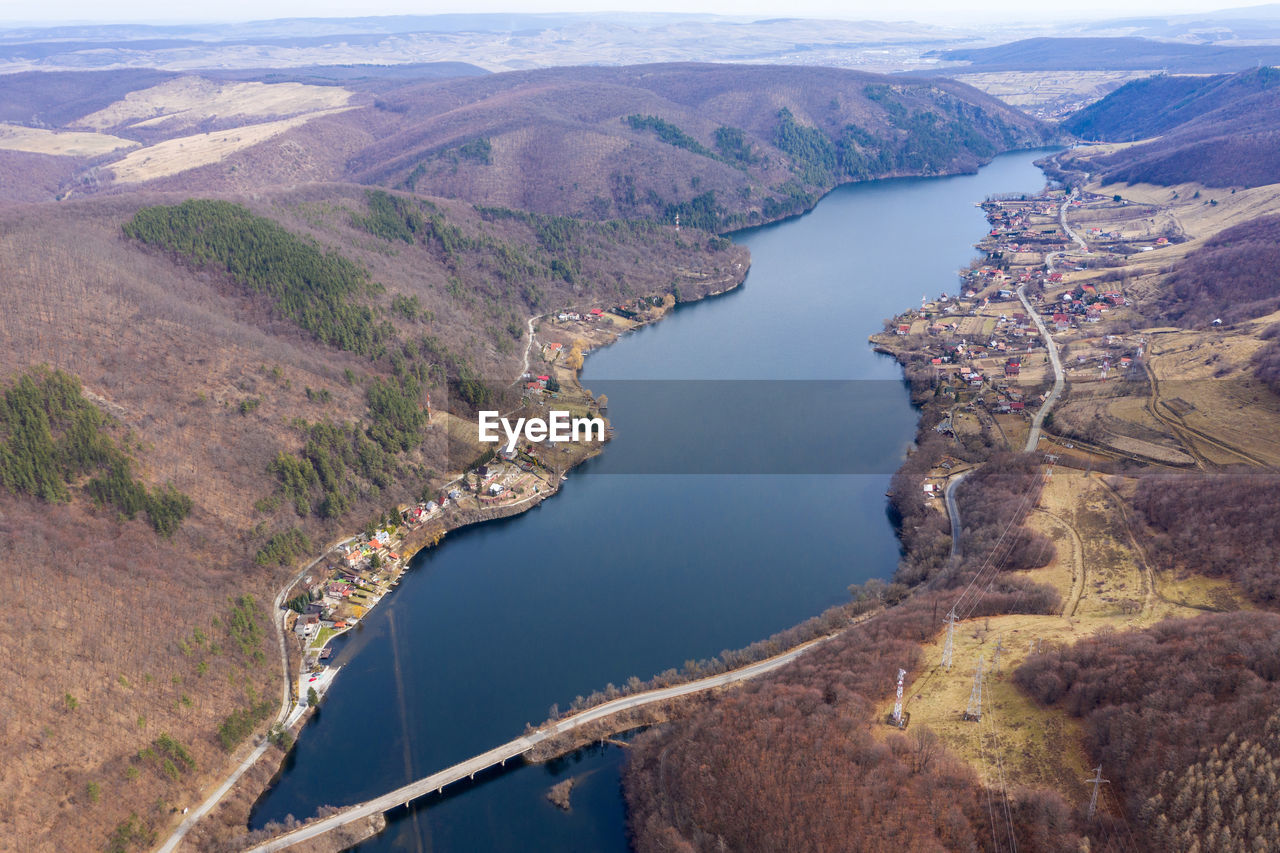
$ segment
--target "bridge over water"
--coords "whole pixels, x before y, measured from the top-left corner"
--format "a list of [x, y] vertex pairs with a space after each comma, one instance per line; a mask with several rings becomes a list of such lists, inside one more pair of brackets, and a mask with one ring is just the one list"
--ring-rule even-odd
[[252, 848], [249, 853], [267, 853], [284, 849], [352, 822], [405, 805], [427, 794], [441, 792], [446, 786], [499, 766], [530, 751], [536, 745], [550, 738], [628, 710], [754, 678], [777, 669], [834, 635], [830, 635], [806, 643], [780, 655], [731, 671], [679, 685], [650, 691], [609, 701], [549, 725], [426, 777], [410, 783], [379, 797], [357, 804]]

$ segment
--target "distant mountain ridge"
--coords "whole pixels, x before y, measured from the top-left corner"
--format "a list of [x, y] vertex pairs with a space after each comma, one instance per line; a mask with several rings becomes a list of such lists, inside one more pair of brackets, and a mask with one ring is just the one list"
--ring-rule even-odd
[[[1111, 38], [1068, 38], [1040, 37], [989, 47], [951, 49], [925, 54], [947, 62], [966, 62], [963, 72], [1024, 70], [1033, 71], [1083, 70], [1164, 70], [1177, 73], [1205, 73], [1237, 71], [1262, 65], [1280, 65], [1280, 45], [1248, 45], [1190, 44], [1129, 37]], [[938, 73], [959, 73], [960, 68], [946, 68]]]
[[1162, 75], [1130, 82], [1102, 100], [1086, 107], [1066, 119], [1062, 126], [1071, 133], [1091, 141], [1132, 141], [1156, 136], [1219, 109], [1280, 85], [1280, 73], [1269, 68], [1235, 74], [1200, 77]]

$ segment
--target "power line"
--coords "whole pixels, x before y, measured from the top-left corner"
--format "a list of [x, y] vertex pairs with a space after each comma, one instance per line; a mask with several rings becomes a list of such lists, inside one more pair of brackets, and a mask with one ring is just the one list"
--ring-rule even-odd
[[983, 767], [984, 788], [986, 793], [989, 822], [991, 832], [992, 844], [995, 849], [996, 853], [1000, 853], [1000, 845], [995, 827], [996, 823], [995, 819], [992, 789], [990, 783], [991, 777], [986, 754], [986, 746], [980, 736], [978, 739], [980, 759]]
[[954, 630], [956, 621], [956, 616], [954, 607], [948, 614], [945, 620], [947, 626], [942, 659], [942, 666], [950, 671], [952, 665], [954, 645]]
[[[993, 573], [983, 594], [988, 591], [998, 576], [999, 570], [1011, 555], [1014, 542], [1010, 541], [1003, 557], [996, 558], [1014, 526], [1020, 526], [1028, 514], [1033, 502], [1033, 497], [1043, 485], [1043, 477], [1032, 479], [1020, 500], [1017, 508], [997, 540], [987, 558], [953, 605], [953, 610], [959, 611], [963, 603], [979, 580], [991, 569]], [[982, 598], [981, 593], [963, 614], [962, 618], [968, 618]]]
[[983, 659], [980, 655], [968, 704], [962, 719], [968, 721], [980, 721], [982, 713], [983, 671]]
[[[967, 619], [977, 607], [983, 596], [990, 592], [1013, 551], [1014, 541], [1010, 541], [1002, 556], [996, 557], [1008, 533], [1015, 525], [1019, 526], [1028, 517], [1033, 506], [1032, 497], [1036, 490], [1043, 485], [1043, 479], [1037, 480], [1033, 479], [1014, 513], [982, 567], [961, 596], [961, 600], [966, 597], [971, 588], [986, 572], [989, 567], [992, 571], [990, 579], [982, 593], [970, 604], [963, 617]], [[1044, 476], [1051, 472], [1056, 457], [1050, 455], [1045, 457], [1050, 464], [1050, 468]], [[1041, 548], [1042, 557], [1048, 541]], [[1015, 601], [1020, 600], [1022, 591]]]
[[1142, 847], [1135, 836], [1129, 821], [1123, 804], [1116, 795], [1113, 789], [1104, 789], [1103, 796], [1109, 798], [1112, 804], [1112, 812], [1119, 817], [1127, 836], [1120, 836], [1122, 844], [1127, 850], [1141, 851]]
[[994, 706], [989, 703], [988, 716], [988, 723], [990, 727], [993, 741], [993, 749], [999, 774], [1001, 789], [1001, 793], [1011, 850], [1016, 853], [1017, 846], [1004, 771], [1001, 753], [1001, 746], [998, 734]]

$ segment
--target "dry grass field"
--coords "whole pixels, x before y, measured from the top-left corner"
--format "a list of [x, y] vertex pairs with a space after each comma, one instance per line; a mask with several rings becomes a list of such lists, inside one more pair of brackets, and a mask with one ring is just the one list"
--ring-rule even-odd
[[143, 128], [161, 126], [171, 132], [197, 128], [209, 119], [249, 121], [293, 116], [298, 114], [325, 111], [348, 105], [355, 93], [339, 87], [315, 86], [296, 83], [221, 82], [192, 76], [170, 80], [152, 87], [128, 93], [123, 99], [76, 121], [72, 125], [102, 131], [120, 127]]
[[92, 158], [139, 145], [135, 141], [95, 132], [55, 131], [0, 123], [0, 149], [66, 157]]
[[251, 124], [236, 128], [169, 139], [131, 152], [122, 159], [109, 165], [117, 183], [137, 183], [173, 175], [222, 161], [232, 155], [276, 137], [319, 117], [342, 112], [349, 108], [341, 107], [258, 124]]
[[[924, 658], [915, 680], [906, 683], [904, 710], [910, 712], [910, 728], [926, 726], [938, 734], [952, 752], [964, 759], [986, 784], [998, 789], [1015, 781], [1018, 788], [1050, 787], [1072, 803], [1087, 801], [1089, 789], [1082, 783], [1091, 769], [1079, 721], [1035, 702], [1009, 680], [1009, 675], [1038, 646], [1072, 642], [1095, 633], [1147, 627], [1165, 618], [1185, 618], [1212, 609], [1240, 609], [1248, 606], [1229, 581], [1174, 577], [1168, 572], [1148, 574], [1128, 535], [1123, 511], [1099, 475], [1058, 467], [1047, 482], [1029, 524], [1053, 538], [1058, 556], [1046, 567], [1019, 574], [1054, 587], [1063, 596], [1064, 614], [1048, 616], [1020, 614], [973, 619], [956, 624], [952, 670], [940, 668], [944, 635], [924, 647]], [[981, 721], [964, 721], [979, 657], [985, 662]], [[1000, 645], [999, 668], [994, 670], [996, 645]], [[877, 732], [886, 736], [892, 729], [879, 725]], [[886, 716], [892, 708], [891, 701], [880, 709]]]
[[1009, 71], [954, 74], [954, 78], [1038, 117], [1045, 118], [1061, 117], [1105, 96], [1128, 81], [1148, 76], [1153, 72], [1139, 71]]
[[[1181, 184], [1173, 186], [1159, 186], [1148, 184], [1091, 184], [1087, 190], [1108, 197], [1118, 194], [1128, 201], [1160, 208], [1162, 215], [1170, 217], [1193, 244], [1181, 246], [1183, 251], [1227, 228], [1275, 211], [1280, 207], [1280, 184], [1238, 189], [1209, 188], [1196, 184]], [[1088, 207], [1071, 210], [1070, 220], [1073, 226], [1077, 223], [1090, 228]], [[1121, 218], [1131, 218], [1120, 212]]]

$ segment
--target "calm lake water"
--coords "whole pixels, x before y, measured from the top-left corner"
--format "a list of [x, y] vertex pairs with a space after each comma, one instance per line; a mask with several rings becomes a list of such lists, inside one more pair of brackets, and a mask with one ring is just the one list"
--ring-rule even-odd
[[[368, 799], [509, 740], [576, 696], [749, 644], [847, 599], [847, 585], [892, 574], [899, 554], [883, 493], [913, 434], [916, 420], [894, 360], [872, 353], [865, 339], [891, 316], [926, 295], [952, 290], [986, 224], [975, 203], [989, 194], [1040, 190], [1044, 176], [1032, 164], [1044, 151], [1005, 154], [973, 176], [887, 181], [839, 188], [803, 217], [735, 235], [751, 249], [753, 266], [742, 288], [689, 306], [589, 357], [583, 379], [595, 393], [607, 393], [617, 438], [604, 454], [572, 473], [559, 494], [527, 514], [454, 533], [437, 549], [419, 554], [405, 581], [350, 634], [336, 642], [335, 662], [344, 666], [329, 697], [302, 735], [277, 783], [259, 801], [251, 825]], [[392, 814], [387, 831], [360, 850], [495, 851], [628, 849], [619, 779], [622, 750], [601, 747], [550, 765], [509, 768]], [[771, 446], [799, 448], [790, 468], [698, 464], [716, 454], [765, 455], [752, 430]], [[679, 428], [714, 423], [720, 397], [760, 412], [749, 427]], [[658, 474], [635, 475], [637, 454], [662, 446], [678, 448]], [[550, 784], [577, 774], [571, 815], [544, 800]], [[693, 398], [712, 402], [687, 406], [688, 389], [719, 389]]]

